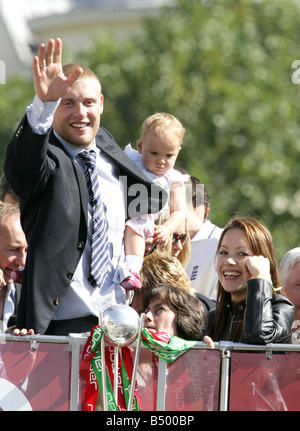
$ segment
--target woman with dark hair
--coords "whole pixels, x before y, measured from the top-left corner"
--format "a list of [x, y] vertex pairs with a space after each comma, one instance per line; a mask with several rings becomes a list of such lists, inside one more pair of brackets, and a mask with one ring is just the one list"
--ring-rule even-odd
[[145, 315], [145, 321], [144, 325], [148, 330], [166, 333], [171, 336], [177, 336], [186, 340], [194, 341], [201, 341], [203, 337], [203, 331], [206, 321], [206, 317], [203, 304], [194, 296], [179, 288], [168, 284], [160, 284], [149, 291], [143, 298], [143, 304]]
[[227, 223], [220, 238], [216, 254], [216, 266], [218, 277], [218, 289], [216, 309], [209, 313], [206, 333], [215, 341], [226, 340], [251, 344], [284, 343], [290, 343], [294, 318], [294, 306], [286, 297], [281, 286], [276, 257], [272, 238], [268, 229], [256, 219], [248, 217], [235, 217]]

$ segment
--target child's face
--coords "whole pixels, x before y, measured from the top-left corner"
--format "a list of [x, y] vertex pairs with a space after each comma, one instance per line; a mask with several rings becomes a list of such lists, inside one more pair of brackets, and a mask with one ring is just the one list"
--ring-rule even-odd
[[137, 148], [139, 152], [142, 156], [143, 163], [146, 169], [156, 175], [163, 175], [173, 167], [176, 161], [179, 152], [181, 148], [179, 140], [176, 138], [171, 139], [169, 138], [161, 137], [154, 133], [149, 133], [142, 141], [138, 141]]

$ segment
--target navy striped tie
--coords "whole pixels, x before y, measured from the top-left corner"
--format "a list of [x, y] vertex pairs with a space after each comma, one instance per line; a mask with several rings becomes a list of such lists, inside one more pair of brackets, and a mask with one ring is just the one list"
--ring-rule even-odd
[[85, 174], [89, 195], [89, 199], [92, 209], [93, 228], [91, 248], [91, 261], [90, 272], [88, 276], [88, 279], [92, 286], [101, 288], [105, 280], [107, 273], [105, 269], [106, 265], [108, 264], [110, 259], [108, 245], [108, 224], [104, 212], [103, 205], [101, 201], [99, 184], [96, 169], [96, 153], [92, 150], [90, 151], [83, 151], [76, 157], [83, 158], [85, 165]]

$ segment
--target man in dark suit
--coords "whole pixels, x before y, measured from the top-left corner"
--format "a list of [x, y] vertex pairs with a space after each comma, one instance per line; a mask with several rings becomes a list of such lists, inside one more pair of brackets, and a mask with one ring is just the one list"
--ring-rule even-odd
[[[107, 131], [100, 126], [100, 118], [103, 111], [103, 97], [100, 82], [94, 73], [86, 67], [74, 64], [61, 67], [62, 41], [58, 39], [49, 41], [47, 47], [42, 44], [33, 62], [33, 71], [36, 95], [7, 149], [5, 164], [5, 174], [14, 191], [20, 199], [21, 221], [28, 243], [28, 252], [17, 316], [17, 327], [31, 329], [41, 334], [66, 335], [71, 332], [86, 332], [98, 323], [98, 312], [114, 304], [126, 302], [126, 291], [119, 285], [127, 275], [124, 261], [123, 236], [125, 219], [142, 213], [141, 207], [147, 212], [157, 213], [166, 197], [163, 191], [152, 184], [126, 156]], [[101, 197], [108, 224], [108, 241], [110, 260], [105, 269], [106, 279], [103, 286], [92, 287], [87, 276], [91, 258], [91, 243], [92, 215], [84, 169], [78, 153], [92, 150], [96, 153], [96, 170], [100, 185]]]

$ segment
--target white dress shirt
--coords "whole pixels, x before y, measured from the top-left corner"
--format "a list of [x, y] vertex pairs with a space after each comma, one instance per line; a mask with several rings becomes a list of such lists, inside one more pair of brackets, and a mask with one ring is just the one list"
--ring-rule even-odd
[[7, 330], [7, 326], [9, 319], [14, 312], [15, 310], [15, 287], [14, 283], [13, 283], [6, 285], [6, 292], [4, 304], [3, 315], [3, 319], [0, 323], [0, 332], [4, 332]]
[[198, 293], [200, 293], [211, 299], [216, 299], [218, 277], [215, 268], [215, 255], [219, 239], [223, 229], [216, 226], [207, 219], [199, 230], [191, 240], [191, 252], [190, 259], [186, 267], [186, 271], [190, 279], [192, 285]]

